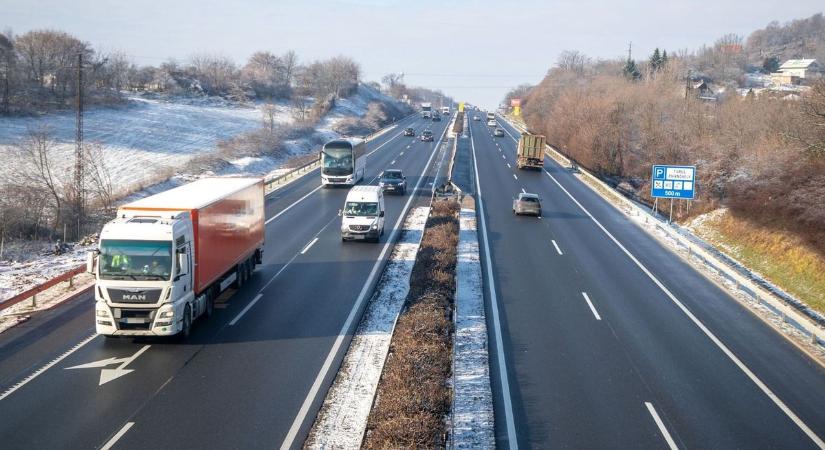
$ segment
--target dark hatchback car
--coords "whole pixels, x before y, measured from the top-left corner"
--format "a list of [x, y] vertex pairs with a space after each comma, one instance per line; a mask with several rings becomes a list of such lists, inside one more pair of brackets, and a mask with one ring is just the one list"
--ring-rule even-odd
[[406, 191], [406, 178], [401, 170], [397, 169], [389, 169], [382, 172], [379, 182], [379, 185], [383, 191], [391, 191], [399, 194], [404, 195]]
[[420, 139], [422, 141], [430, 141], [430, 142], [434, 141], [434, 137], [432, 131], [428, 130], [426, 130], [421, 134]]
[[415, 136], [415, 130], [411, 127], [409, 127], [404, 130], [404, 136]]
[[437, 115], [434, 115], [432, 119], [433, 122], [439, 122], [441, 121], [441, 117]]

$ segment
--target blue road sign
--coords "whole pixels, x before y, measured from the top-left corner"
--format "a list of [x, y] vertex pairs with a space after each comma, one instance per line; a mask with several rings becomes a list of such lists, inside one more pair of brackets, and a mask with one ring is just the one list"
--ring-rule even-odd
[[654, 165], [652, 171], [651, 196], [655, 198], [663, 198], [694, 199], [696, 184], [695, 174], [696, 170], [695, 166], [682, 166]]

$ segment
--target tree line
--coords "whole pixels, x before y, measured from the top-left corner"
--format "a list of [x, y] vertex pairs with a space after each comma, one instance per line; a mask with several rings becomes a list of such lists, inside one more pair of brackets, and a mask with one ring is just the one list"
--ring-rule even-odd
[[636, 64], [636, 74], [628, 73], [628, 60], [592, 60], [580, 54], [575, 59], [566, 51], [538, 86], [518, 88], [507, 95], [522, 98], [523, 117], [531, 130], [545, 134], [549, 142], [565, 154], [612, 183], [633, 192], [643, 201], [649, 202], [651, 164], [697, 165], [699, 198], [692, 209], [694, 214], [724, 206], [764, 225], [791, 229], [807, 239], [821, 252], [825, 254], [825, 210], [821, 205], [825, 183], [825, 81], [817, 81], [798, 99], [786, 100], [780, 95], [732, 95], [713, 101], [703, 100], [690, 90], [691, 80], [686, 77], [703, 55], [668, 54], [668, 62], [661, 64], [662, 53], [651, 55], [650, 61]]
[[95, 50], [91, 45], [63, 31], [44, 29], [17, 35], [11, 32], [0, 33], [0, 114], [26, 114], [73, 107], [78, 83], [78, 72], [82, 74], [85, 99], [90, 104], [115, 104], [124, 100], [124, 91], [149, 91], [174, 95], [208, 95], [243, 101], [257, 99], [289, 99], [301, 96], [319, 99], [347, 97], [356, 89], [361, 77], [360, 64], [345, 55], [301, 64], [296, 53], [290, 50], [278, 55], [268, 51], [256, 51], [242, 66], [225, 56], [205, 53], [195, 54], [182, 63], [172, 59], [155, 66], [141, 66], [134, 63], [129, 56], [121, 52], [107, 53]]

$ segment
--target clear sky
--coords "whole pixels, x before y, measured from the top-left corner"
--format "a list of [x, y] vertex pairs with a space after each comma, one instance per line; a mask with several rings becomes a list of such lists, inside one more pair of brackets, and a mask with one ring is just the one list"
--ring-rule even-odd
[[626, 54], [628, 42], [632, 41], [636, 60], [646, 58], [655, 46], [670, 50], [694, 49], [727, 33], [746, 35], [774, 20], [783, 22], [825, 11], [823, 0], [795, 0], [787, 3], [774, 0], [712, 0], [706, 1], [638, 0], [622, 1], [586, 0], [538, 1], [440, 0], [235, 0], [219, 1], [197, 0], [0, 0], [0, 29], [10, 28], [18, 34], [34, 29], [52, 28], [66, 31], [104, 51], [124, 51], [140, 64], [158, 64], [171, 56], [182, 61], [194, 53], [207, 52], [229, 56], [240, 64], [257, 49], [278, 53], [294, 48], [303, 62], [343, 54], [353, 57], [362, 64], [365, 80], [378, 80], [388, 72], [404, 72], [407, 84], [440, 89], [456, 98], [490, 108], [499, 103], [509, 88], [524, 82], [537, 83], [562, 50], [577, 49], [592, 57], [611, 58]]

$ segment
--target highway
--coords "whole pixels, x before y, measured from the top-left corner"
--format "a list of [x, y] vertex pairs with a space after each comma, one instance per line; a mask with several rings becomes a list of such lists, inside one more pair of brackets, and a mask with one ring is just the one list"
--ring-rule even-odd
[[[504, 123], [505, 137], [494, 137], [484, 120], [469, 122], [477, 194], [480, 190], [483, 235], [490, 252], [482, 250], [495, 405], [497, 444], [504, 448], [608, 448], [821, 448], [825, 430], [825, 370], [802, 352], [607, 203], [564, 168], [547, 157], [544, 171], [516, 170], [516, 130]], [[542, 218], [512, 215], [512, 199], [521, 191], [537, 193], [544, 199]]]
[[[378, 276], [405, 210], [429, 199], [429, 192], [450, 155], [436, 148], [448, 121], [436, 123], [413, 116], [401, 120], [395, 128], [371, 141], [364, 184], [377, 184], [375, 177], [385, 168], [403, 168], [410, 186], [419, 186], [414, 195], [386, 197], [387, 231], [379, 244], [341, 243], [338, 210], [342, 207], [347, 189], [321, 189], [318, 169], [266, 197], [266, 242], [264, 261], [250, 281], [230, 297], [219, 300], [214, 317], [198, 320], [188, 341], [136, 339], [113, 340], [94, 335], [92, 293], [43, 314], [0, 335], [0, 446], [4, 449], [56, 448], [99, 448], [116, 443], [116, 448], [300, 448], [339, 364], [364, 305]], [[437, 142], [431, 143], [400, 135], [405, 126], [433, 129]]]

